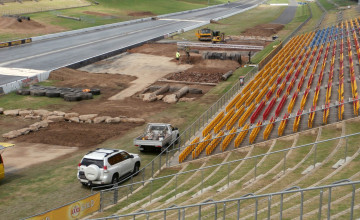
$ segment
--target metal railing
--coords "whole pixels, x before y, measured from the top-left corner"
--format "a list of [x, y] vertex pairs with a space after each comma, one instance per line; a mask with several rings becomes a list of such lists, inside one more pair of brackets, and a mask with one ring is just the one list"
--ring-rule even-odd
[[[359, 187], [360, 181], [353, 181], [346, 179], [345, 180], [341, 180], [328, 185], [319, 186], [315, 187], [303, 188], [296, 186], [277, 192], [257, 195], [250, 193], [237, 198], [218, 201], [209, 200], [201, 203], [189, 205], [179, 206], [173, 205], [167, 208], [147, 211], [148, 210], [141, 210], [135, 213], [120, 215], [114, 215], [102, 218], [97, 218], [97, 220], [112, 219], [116, 219], [132, 217], [134, 220], [137, 216], [142, 217], [150, 218], [150, 214], [158, 214], [156, 219], [166, 219], [169, 213], [177, 215], [177, 219], [186, 219], [186, 212], [193, 216], [198, 216], [198, 220], [204, 217], [202, 213], [202, 208], [207, 207], [213, 207], [213, 215], [215, 220], [219, 218], [226, 219], [228, 214], [239, 219], [243, 213], [250, 213], [246, 210], [242, 212], [241, 207], [241, 203], [248, 201], [254, 204], [254, 219], [257, 219], [259, 209], [259, 205], [258, 203], [260, 199], [267, 200], [267, 219], [271, 219], [272, 213], [278, 214], [279, 213], [281, 220], [283, 216], [283, 212], [287, 209], [284, 209], [284, 197], [289, 195], [300, 194], [300, 201], [294, 201], [299, 205], [298, 211], [300, 219], [304, 219], [304, 204], [307, 200], [304, 199], [308, 192], [313, 198], [318, 196], [312, 196], [313, 192], [318, 192], [319, 200], [313, 205], [315, 212], [317, 209], [317, 219], [322, 219], [322, 211], [325, 207], [327, 210], [326, 214], [327, 219], [331, 219], [332, 191], [339, 190], [339, 188], [349, 191], [349, 196], [351, 193], [351, 201], [346, 208], [350, 209], [350, 215], [349, 219], [354, 219], [354, 212], [356, 191]], [[277, 205], [273, 205], [272, 201], [280, 199], [280, 210]], [[236, 206], [236, 213], [232, 213], [227, 209]], [[324, 194], [327, 193], [327, 203], [324, 204]], [[346, 186], [351, 186], [351, 189], [346, 188]], [[293, 214], [296, 210], [292, 210]], [[275, 211], [272, 212], [272, 207]]]
[[[173, 149], [179, 150], [181, 145], [185, 144], [188, 141], [199, 131], [201, 127], [205, 126], [210, 119], [228, 102], [242, 89], [244, 83], [250, 80], [254, 76], [258, 69], [255, 67], [248, 72], [243, 78], [243, 82], [238, 81], [216, 102], [202, 114], [187, 128], [181, 133], [177, 139], [172, 142], [172, 143], [150, 162], [141, 169], [136, 175], [141, 172], [144, 180], [145, 176], [145, 170], [151, 169], [151, 174], [149, 178], [153, 178], [155, 173], [160, 170], [163, 165], [168, 166], [170, 158], [174, 153]], [[114, 185], [103, 185], [105, 186], [93, 187], [92, 190], [98, 190], [103, 188], [107, 188]], [[122, 183], [128, 180], [133, 181], [134, 174], [119, 182]]]
[[[199, 191], [204, 192], [206, 179], [204, 176], [204, 172], [208, 171], [213, 168], [217, 168], [223, 166], [227, 166], [225, 178], [227, 178], [227, 186], [229, 187], [230, 183], [230, 179], [232, 176], [230, 166], [239, 164], [243, 161], [250, 161], [254, 165], [252, 169], [254, 170], [254, 179], [256, 179], [258, 175], [257, 166], [262, 157], [277, 154], [283, 154], [283, 168], [282, 172], [285, 173], [287, 168], [286, 161], [287, 152], [298, 149], [307, 147], [314, 146], [312, 165], [315, 167], [316, 163], [319, 162], [317, 152], [320, 148], [324, 147], [323, 143], [345, 139], [344, 154], [344, 161], [348, 156], [348, 138], [360, 135], [360, 132], [352, 134], [315, 142], [298, 146], [257, 155], [222, 163], [186, 171], [147, 180], [143, 179], [142, 181], [114, 187], [110, 189], [101, 190], [101, 207], [104, 207], [118, 203], [120, 201], [127, 201], [136, 188], [143, 186], [148, 186], [146, 190], [142, 189], [142, 194], [149, 193], [144, 196], [143, 200], [148, 197], [149, 202], [153, 201], [153, 195], [156, 190], [175, 177], [175, 181], [173, 189], [171, 191], [176, 198], [178, 190], [178, 180], [179, 176], [197, 172], [201, 172], [201, 177], [199, 177], [197, 187]], [[236, 176], [236, 173], [232, 174]]]
[[[256, 126], [255, 125], [250, 127], [249, 129], [243, 130], [242, 131], [240, 127], [235, 133], [230, 134], [226, 133], [225, 135], [217, 137], [212, 138], [205, 141], [200, 141], [195, 144], [199, 144], [205, 142], [211, 142], [212, 140], [219, 139], [223, 139], [229, 135], [237, 135], [242, 132], [247, 131], [249, 132], [255, 128], [260, 127], [260, 128], [265, 127], [273, 122], [267, 121], [265, 121], [262, 125]], [[303, 113], [298, 115], [294, 113], [290, 114], [288, 118], [282, 119], [284, 118], [278, 118], [275, 122], [272, 123], [277, 124], [285, 120], [287, 120], [289, 124], [290, 119], [291, 120], [295, 120], [295, 118], [300, 117], [298, 116], [302, 117], [306, 115], [310, 115], [312, 113], [316, 113], [324, 111], [324, 109], [322, 108], [318, 108], [318, 109], [311, 111], [311, 109], [308, 111], [304, 110]], [[359, 100], [360, 100], [360, 98], [358, 99], [352, 99], [346, 102], [342, 103], [333, 103], [327, 108], [325, 109], [335, 109], [340, 106], [343, 105], [345, 106], [346, 104], [351, 105], [354, 101]], [[172, 149], [168, 151], [171, 154], [172, 151], [178, 151], [187, 147], [187, 145], [185, 145], [177, 149]], [[334, 114], [334, 111], [330, 111], [333, 115], [335, 118], [337, 114], [338, 113]]]

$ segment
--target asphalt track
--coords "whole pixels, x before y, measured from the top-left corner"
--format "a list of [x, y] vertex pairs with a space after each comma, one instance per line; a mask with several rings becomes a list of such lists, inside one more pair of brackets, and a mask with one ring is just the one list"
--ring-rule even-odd
[[[21, 68], [47, 71], [55, 69], [93, 57], [102, 54], [136, 44], [188, 27], [214, 19], [219, 17], [245, 9], [263, 1], [261, 0], [240, 0], [238, 2], [194, 12], [166, 17], [163, 19], [146, 21], [92, 32], [88, 32], [79, 34], [35, 42], [18, 46], [5, 48], [0, 49], [0, 67], [13, 68]], [[0, 73], [0, 86], [13, 81], [18, 80], [22, 76], [17, 76], [5, 75]]]
[[297, 7], [297, 2], [294, 0], [290, 0], [290, 1], [289, 5], [277, 19], [270, 23], [278, 24], [282, 24], [285, 25], [291, 22], [293, 19], [295, 15]]

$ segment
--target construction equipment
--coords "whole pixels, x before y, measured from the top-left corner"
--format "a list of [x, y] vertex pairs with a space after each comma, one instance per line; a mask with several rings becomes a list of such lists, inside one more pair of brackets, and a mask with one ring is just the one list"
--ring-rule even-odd
[[211, 41], [212, 43], [223, 42], [225, 41], [225, 35], [224, 33], [220, 33], [220, 31], [214, 31], [208, 28], [206, 28], [198, 30], [195, 34], [199, 41]]
[[225, 42], [225, 33], [220, 33], [220, 31], [212, 31], [212, 40], [211, 38], [212, 43]]
[[203, 28], [205, 29], [198, 30], [195, 34], [197, 37], [199, 41], [211, 41], [212, 39], [212, 30], [208, 28]]

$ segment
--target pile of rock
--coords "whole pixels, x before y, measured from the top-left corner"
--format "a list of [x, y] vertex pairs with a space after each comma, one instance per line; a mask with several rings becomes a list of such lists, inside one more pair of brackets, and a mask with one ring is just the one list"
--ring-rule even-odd
[[91, 114], [81, 115], [75, 112], [67, 113], [59, 111], [37, 110], [21, 110], [23, 109], [5, 110], [4, 112], [3, 108], [0, 108], [0, 114], [3, 114], [7, 116], [18, 116], [23, 117], [26, 119], [37, 119], [42, 121], [37, 122], [29, 126], [29, 127], [18, 130], [12, 131], [2, 135], [5, 138], [15, 138], [21, 135], [24, 135], [38, 130], [41, 128], [46, 128], [49, 124], [49, 123], [65, 121], [76, 123], [85, 123], [92, 124], [106, 123], [110, 124], [117, 123], [134, 123], [141, 124], [145, 123], [145, 120], [141, 118], [129, 118], [125, 116], [112, 117], [108, 116], [98, 116], [98, 114]]
[[[152, 102], [158, 100], [162, 100], [167, 103], [172, 104], [170, 103], [175, 103], [179, 101], [185, 102], [189, 102], [194, 100], [196, 98], [186, 98], [182, 96], [184, 96], [188, 93], [197, 94], [202, 94], [202, 90], [198, 89], [190, 88], [187, 86], [181, 87], [183, 88], [173, 87], [168, 86], [170, 85], [167, 85], [163, 86], [153, 86], [146, 89], [142, 92], [140, 96], [143, 100], [143, 101]], [[165, 95], [163, 94], [167, 92], [173, 92], [173, 94]]]

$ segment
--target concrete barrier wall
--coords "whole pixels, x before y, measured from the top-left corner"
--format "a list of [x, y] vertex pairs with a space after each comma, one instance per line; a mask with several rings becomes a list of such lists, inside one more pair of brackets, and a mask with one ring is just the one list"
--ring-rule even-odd
[[46, 71], [30, 77], [25, 77], [23, 78], [10, 83], [5, 84], [0, 86], [0, 95], [9, 93], [13, 91], [17, 90], [35, 83], [43, 81], [48, 79], [49, 75], [51, 71]]
[[[44, 40], [61, 37], [74, 35], [89, 32], [117, 27], [118, 27], [141, 22], [149, 21], [154, 18], [152, 17], [146, 17], [148, 18], [144, 18], [133, 20], [104, 25], [92, 27], [76, 30], [63, 32], [52, 34], [44, 35], [31, 38], [33, 42]], [[210, 6], [208, 7], [197, 9], [180, 12], [173, 13], [157, 16], [155, 17], [159, 18], [163, 18], [172, 16], [177, 15], [184, 14], [207, 9], [217, 7], [224, 5], [225, 4], [221, 4], [221, 5]]]
[[30, 38], [25, 38], [27, 39], [13, 40], [15, 41], [4, 42], [0, 42], [0, 48], [13, 46], [18, 45], [29, 43], [33, 42], [32, 41], [32, 39]]

